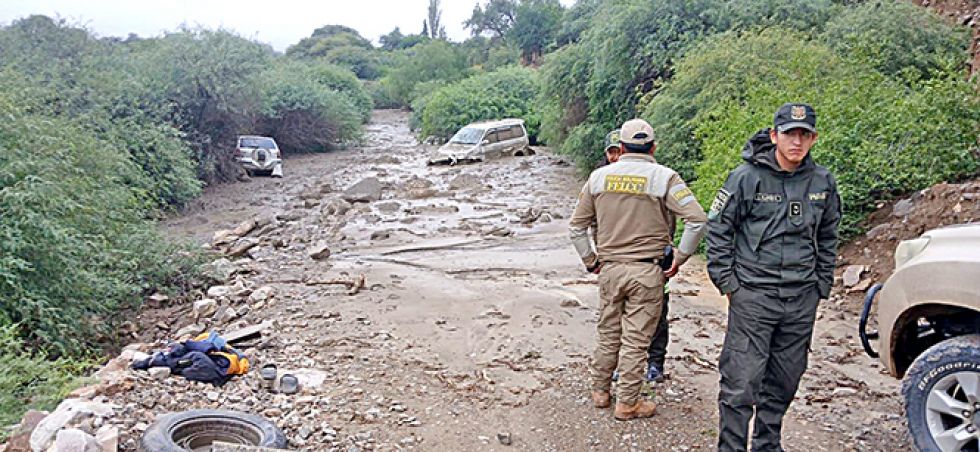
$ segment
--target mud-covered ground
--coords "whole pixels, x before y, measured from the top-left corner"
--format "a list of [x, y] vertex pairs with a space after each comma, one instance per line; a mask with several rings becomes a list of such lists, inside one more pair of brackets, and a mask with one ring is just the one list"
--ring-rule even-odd
[[[726, 304], [707, 280], [702, 260], [692, 259], [672, 284], [671, 335], [666, 382], [648, 388], [659, 409], [652, 419], [616, 423], [610, 411], [590, 406], [586, 365], [595, 336], [597, 293], [594, 277], [585, 273], [567, 239], [567, 222], [582, 180], [571, 165], [541, 148], [536, 156], [504, 159], [476, 165], [427, 167], [423, 159], [430, 150], [419, 146], [410, 133], [404, 113], [379, 110], [369, 124], [363, 144], [352, 149], [287, 159], [284, 179], [261, 178], [212, 188], [184, 213], [161, 224], [168, 235], [209, 244], [216, 233], [257, 217], [261, 224], [236, 243], [254, 245], [235, 260], [226, 293], [212, 292], [221, 307], [232, 306], [235, 314], [195, 319], [190, 303], [158, 302], [137, 317], [141, 342], [168, 338], [189, 324], [225, 332], [270, 320], [274, 322], [255, 346], [245, 349], [256, 367], [271, 362], [304, 375], [304, 393], [290, 397], [260, 389], [254, 372], [218, 388], [132, 373], [107, 401], [116, 403], [123, 449], [135, 447], [138, 434], [160, 413], [197, 407], [219, 407], [261, 413], [283, 426], [294, 449], [336, 450], [686, 450], [714, 448], [717, 429], [717, 363], [726, 321]], [[836, 295], [821, 306], [809, 367], [783, 429], [786, 450], [908, 450], [902, 422], [899, 385], [859, 350], [855, 315], [841, 308]], [[372, 176], [383, 184], [382, 200], [350, 204], [340, 199], [347, 187]], [[326, 245], [330, 257], [313, 260], [309, 254]], [[332, 283], [338, 280], [353, 281], [355, 289]], [[356, 291], [361, 274], [365, 287]]]

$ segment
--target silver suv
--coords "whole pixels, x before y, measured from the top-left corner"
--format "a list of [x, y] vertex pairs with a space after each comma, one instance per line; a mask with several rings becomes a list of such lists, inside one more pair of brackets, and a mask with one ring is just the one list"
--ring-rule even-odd
[[496, 157], [533, 155], [534, 151], [529, 147], [529, 141], [523, 119], [504, 119], [496, 121], [473, 123], [461, 128], [446, 144], [439, 148], [429, 160], [428, 164], [454, 164], [462, 162], [477, 162]]
[[247, 135], [239, 136], [235, 152], [235, 159], [245, 169], [249, 176], [262, 175], [277, 177], [283, 177], [281, 153], [274, 139], [270, 137]]
[[[917, 448], [924, 451], [978, 451], [980, 447], [980, 222], [930, 230], [918, 238], [901, 242], [895, 251], [895, 270], [884, 284], [872, 287], [865, 299], [859, 325], [859, 334], [867, 354], [879, 358], [888, 372], [895, 377], [904, 377], [902, 389], [910, 434]], [[879, 293], [877, 316], [878, 332], [869, 332], [866, 328], [871, 307]], [[878, 352], [870, 343], [877, 338]]]

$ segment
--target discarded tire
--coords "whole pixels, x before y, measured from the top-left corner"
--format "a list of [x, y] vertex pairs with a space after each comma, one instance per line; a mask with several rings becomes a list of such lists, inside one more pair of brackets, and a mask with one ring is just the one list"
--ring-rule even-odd
[[246, 413], [224, 410], [200, 409], [168, 414], [159, 417], [155, 423], [148, 428], [140, 440], [139, 450], [145, 452], [210, 451], [212, 443], [219, 442], [279, 449], [287, 447], [288, 442], [283, 432], [270, 421], [262, 417]]

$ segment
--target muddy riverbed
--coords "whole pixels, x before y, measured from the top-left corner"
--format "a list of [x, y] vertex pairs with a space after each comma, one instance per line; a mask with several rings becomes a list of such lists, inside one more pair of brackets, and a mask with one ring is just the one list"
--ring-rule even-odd
[[[283, 426], [295, 449], [324, 450], [676, 450], [713, 449], [717, 432], [717, 364], [726, 318], [726, 303], [708, 282], [702, 260], [692, 259], [672, 284], [671, 333], [666, 381], [647, 389], [659, 407], [652, 419], [616, 423], [609, 410], [594, 410], [588, 398], [587, 362], [595, 336], [597, 293], [594, 277], [584, 272], [567, 238], [567, 222], [583, 179], [568, 162], [542, 148], [535, 156], [504, 159], [476, 165], [427, 167], [424, 160], [430, 150], [418, 144], [409, 131], [404, 112], [377, 111], [360, 145], [333, 153], [287, 158], [282, 179], [259, 178], [212, 188], [184, 212], [160, 225], [169, 236], [209, 244], [217, 231], [232, 229], [247, 219], [268, 218], [253, 246], [234, 260], [231, 293], [218, 299], [219, 305], [233, 307], [237, 314], [217, 319], [195, 319], [190, 304], [164, 304], [143, 311], [138, 319], [140, 342], [164, 339], [190, 323], [224, 332], [270, 320], [275, 324], [253, 348], [245, 349], [257, 367], [272, 362], [310, 377], [301, 395], [287, 396], [260, 390], [253, 373], [219, 388], [137, 375], [109, 401], [123, 406], [118, 420], [123, 448], [133, 447], [140, 431], [160, 413], [194, 407], [220, 407], [261, 413]], [[881, 373], [877, 363], [861, 353], [855, 331], [856, 317], [840, 307], [836, 296], [822, 304], [812, 347], [811, 363], [786, 422], [783, 441], [787, 450], [908, 450], [902, 421], [898, 382]], [[380, 200], [350, 203], [342, 200], [344, 189], [371, 177], [380, 184]], [[359, 281], [363, 274], [363, 289], [325, 283], [334, 280]], [[310, 251], [329, 247], [329, 258], [312, 259]], [[267, 285], [272, 295], [250, 296]]]

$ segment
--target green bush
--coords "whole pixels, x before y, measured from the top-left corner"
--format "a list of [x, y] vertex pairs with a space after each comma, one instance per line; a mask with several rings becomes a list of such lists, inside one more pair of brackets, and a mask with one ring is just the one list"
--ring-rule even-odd
[[[961, 80], [956, 72], [911, 86], [889, 78], [863, 62], [839, 57], [831, 48], [802, 36], [790, 40], [791, 30], [776, 28], [755, 33], [721, 35], [704, 43], [678, 63], [674, 78], [648, 107], [647, 116], [653, 121], [686, 100], [696, 106], [697, 112], [685, 125], [693, 128], [694, 146], [703, 152], [693, 187], [700, 201], [707, 206], [729, 171], [742, 162], [740, 152], [746, 140], [758, 129], [771, 125], [773, 112], [785, 101], [811, 102], [818, 114], [819, 139], [812, 152], [815, 160], [835, 173], [845, 205], [843, 231], [851, 235], [877, 199], [921, 189], [940, 181], [962, 177], [977, 171], [977, 126], [980, 122], [980, 105], [975, 86]], [[684, 154], [684, 148], [658, 155], [659, 160], [670, 166], [692, 156]]]
[[64, 358], [50, 361], [42, 354], [30, 353], [30, 348], [16, 336], [16, 325], [9, 325], [0, 321], [0, 360], [3, 364], [0, 368], [0, 442], [6, 441], [6, 430], [2, 428], [19, 422], [24, 413], [30, 409], [45, 410], [53, 410], [68, 393], [79, 385], [82, 380], [78, 376], [92, 363]]
[[[811, 1], [743, 0], [698, 0], [681, 2], [668, 0], [622, 0], [602, 2], [598, 7], [588, 27], [577, 26], [581, 33], [579, 40], [570, 50], [556, 58], [551, 55], [545, 59], [543, 74], [547, 90], [543, 92], [542, 102], [560, 105], [564, 115], [549, 114], [543, 128], [558, 140], [549, 143], [580, 161], [587, 161], [601, 142], [568, 141], [562, 137], [600, 137], [593, 129], [609, 131], [636, 114], [635, 106], [642, 95], [656, 90], [673, 72], [673, 64], [691, 45], [712, 34], [729, 30], [780, 24], [794, 30], [795, 35], [818, 31], [834, 10], [830, 0]], [[588, 130], [582, 133], [572, 133], [571, 129], [580, 125]], [[556, 111], [554, 106], [545, 109]]]
[[871, 1], [848, 8], [827, 23], [826, 30], [820, 37], [822, 41], [846, 57], [867, 62], [887, 75], [900, 75], [909, 79], [930, 78], [934, 72], [942, 72], [950, 68], [961, 70], [967, 60], [965, 52], [969, 44], [969, 33], [967, 29], [949, 24], [932, 11], [909, 2], [890, 0], [886, 1]]
[[[359, 111], [351, 97], [347, 94], [333, 89], [324, 83], [301, 63], [279, 64], [262, 74], [257, 82], [260, 102], [259, 117], [257, 129], [260, 133], [274, 137], [284, 152], [317, 152], [329, 150], [338, 142], [354, 139], [359, 133], [361, 121], [365, 119], [366, 111]], [[330, 75], [329, 71], [321, 71], [315, 75]]]
[[5, 120], [0, 122], [0, 301], [0, 317], [18, 324], [21, 337], [59, 353], [78, 354], [112, 337], [115, 313], [124, 308], [138, 306], [143, 292], [159, 287], [164, 279], [174, 277], [168, 273], [172, 248], [163, 241], [152, 224], [144, 220], [146, 212], [137, 192], [127, 182], [140, 177], [140, 169], [130, 161], [125, 151], [62, 118], [25, 113], [22, 107], [0, 95], [0, 111], [6, 112]]
[[468, 65], [466, 59], [466, 55], [461, 49], [442, 40], [432, 40], [398, 52], [392, 68], [388, 72], [381, 80], [382, 86], [399, 107], [409, 107], [415, 99], [429, 92], [416, 90], [416, 85], [423, 82], [450, 82], [462, 79], [469, 75]]
[[537, 87], [534, 71], [525, 68], [512, 67], [493, 72], [474, 76], [446, 86], [423, 98], [424, 106], [414, 105], [416, 114], [420, 119], [420, 136], [436, 136], [447, 140], [460, 128], [471, 122], [512, 117], [524, 119], [529, 135], [533, 137], [537, 135], [540, 123], [540, 118], [534, 108]]

